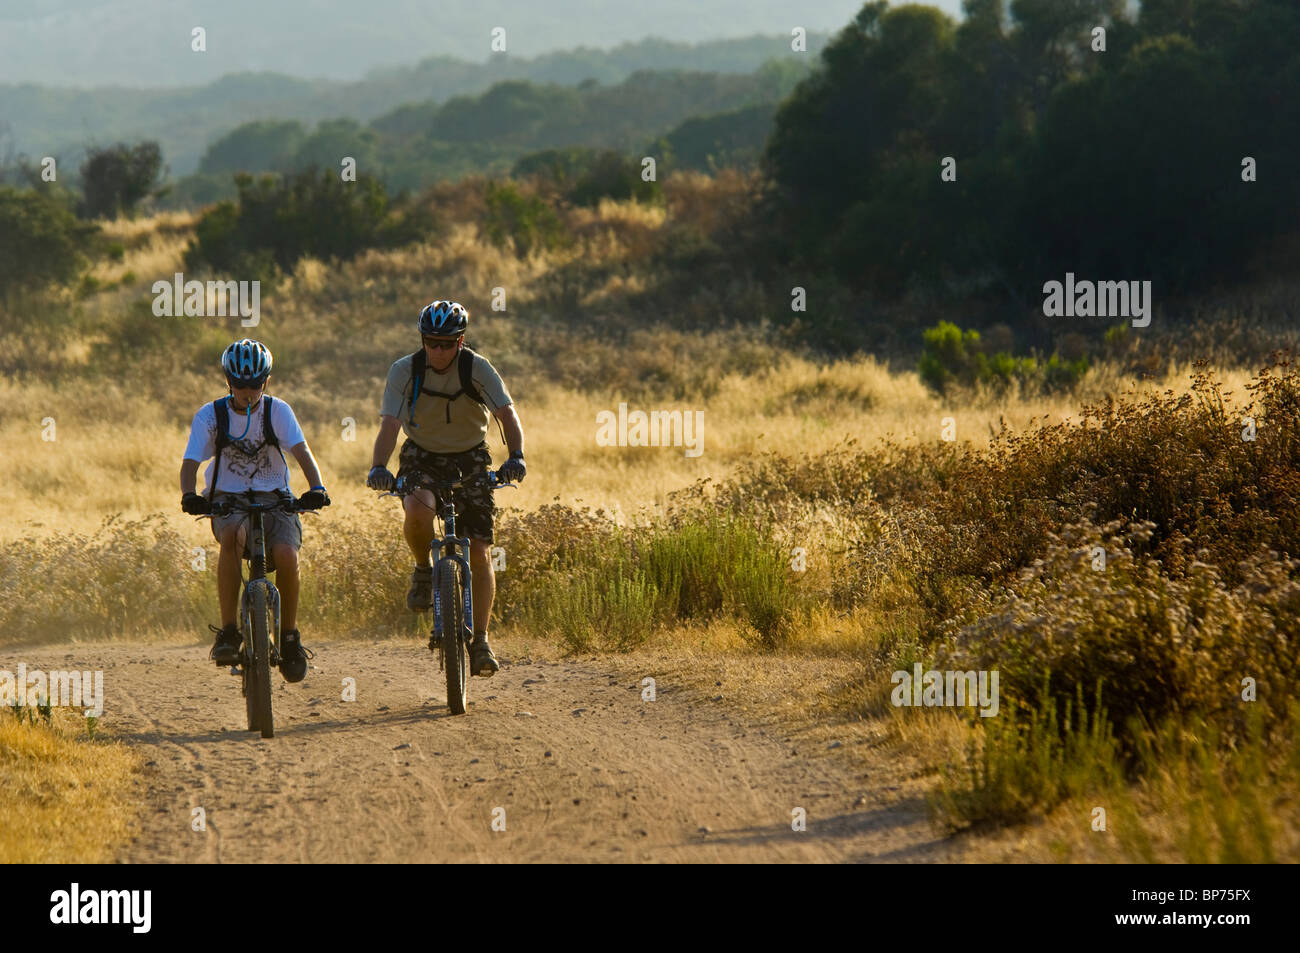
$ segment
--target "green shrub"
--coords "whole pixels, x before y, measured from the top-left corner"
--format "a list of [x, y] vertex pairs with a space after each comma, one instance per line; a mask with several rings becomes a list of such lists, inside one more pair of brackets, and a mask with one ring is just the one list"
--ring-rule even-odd
[[640, 160], [613, 150], [603, 150], [587, 147], [572, 147], [560, 149], [549, 149], [526, 155], [516, 161], [511, 171], [512, 178], [535, 177], [544, 189], [580, 206], [594, 206], [606, 198], [618, 201], [634, 200], [645, 203], [658, 203], [663, 201], [662, 189], [658, 181], [645, 181], [642, 177]]
[[791, 634], [796, 602], [786, 560], [770, 537], [745, 520], [712, 512], [672, 526], [655, 530], [646, 548], [644, 561], [654, 585], [663, 598], [665, 610], [675, 619], [704, 619], [722, 612], [751, 625], [762, 645], [775, 646]]
[[568, 236], [554, 209], [538, 194], [521, 192], [513, 182], [500, 183], [489, 181], [485, 187], [485, 198], [487, 209], [485, 228], [488, 239], [499, 248], [511, 241], [518, 256], [525, 257], [532, 251], [545, 251], [567, 244]]
[[1004, 696], [999, 715], [977, 720], [979, 727], [961, 766], [948, 766], [943, 781], [931, 796], [931, 809], [950, 827], [985, 823], [996, 824], [1018, 822], [1044, 812], [1070, 797], [1112, 789], [1123, 778], [1116, 757], [1116, 746], [1107, 712], [1098, 701], [1086, 707], [1081, 688], [1072, 699], [1065, 700], [1058, 718], [1058, 700], [1049, 696], [1038, 706], [1018, 704]]
[[752, 524], [717, 513], [691, 513], [676, 524], [620, 530], [609, 526], [568, 541], [543, 564], [525, 549], [506, 577], [527, 580], [527, 592], [509, 596], [517, 621], [557, 634], [574, 650], [601, 648], [626, 649], [646, 641], [658, 628], [722, 617], [739, 621], [760, 645], [776, 646], [790, 635], [802, 603], [789, 578], [788, 564], [770, 536]]
[[1069, 389], [1081, 379], [1088, 369], [1087, 356], [1081, 356], [1074, 360], [1065, 360], [1055, 353], [1043, 364], [1033, 357], [1016, 357], [1004, 351], [988, 353], [977, 330], [970, 329], [963, 331], [951, 322], [941, 321], [938, 325], [923, 331], [923, 350], [917, 367], [924, 384], [941, 393], [946, 393], [950, 386], [971, 387], [982, 383], [1004, 391], [1014, 380], [1031, 389], [1049, 392]]
[[[1274, 863], [1289, 854], [1284, 832], [1295, 824], [1295, 785], [1300, 782], [1300, 706], [1292, 699], [1288, 717], [1269, 732], [1260, 708], [1248, 708], [1245, 734], [1235, 744], [1225, 745], [1218, 727], [1196, 716], [1183, 722], [1171, 718], [1157, 730], [1143, 733], [1140, 752], [1143, 780], [1137, 792], [1141, 800], [1129, 806], [1118, 830], [1126, 850], [1144, 863], [1154, 861], [1150, 843], [1158, 837], [1170, 837], [1180, 860], [1189, 863]], [[1160, 815], [1151, 823], [1142, 813], [1142, 802], [1160, 805]], [[1172, 832], [1167, 831], [1166, 817], [1176, 818]]]
[[205, 265], [227, 271], [241, 270], [265, 277], [272, 266], [289, 272], [301, 257], [348, 260], [369, 248], [391, 247], [415, 240], [422, 234], [414, 219], [393, 206], [380, 182], [364, 175], [353, 182], [344, 182], [335, 172], [309, 170], [286, 177], [237, 175], [238, 201], [222, 202], [206, 213], [196, 225], [196, 234], [184, 253], [187, 270]]
[[665, 614], [663, 597], [656, 586], [632, 560], [626, 546], [622, 544], [606, 548], [603, 558], [571, 574], [551, 579], [535, 592], [527, 622], [545, 633], [556, 634], [574, 651], [588, 651], [599, 648], [630, 649], [646, 641]]
[[0, 189], [0, 295], [7, 300], [18, 294], [41, 291], [51, 286], [71, 284], [88, 261], [99, 226], [79, 223], [69, 210], [36, 190], [20, 190], [4, 187]]
[[598, 154], [578, 177], [568, 195], [569, 200], [580, 206], [595, 206], [604, 198], [620, 201], [633, 200], [644, 203], [662, 202], [662, 191], [658, 181], [646, 181], [642, 179], [641, 160], [610, 150]]

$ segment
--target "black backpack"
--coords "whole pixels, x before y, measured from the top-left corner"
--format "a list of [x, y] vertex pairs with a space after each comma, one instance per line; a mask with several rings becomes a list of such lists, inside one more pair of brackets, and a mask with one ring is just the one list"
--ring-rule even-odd
[[[216, 419], [216, 460], [209, 492], [209, 499], [213, 495], [218, 481], [222, 450], [232, 442], [229, 436], [229, 413], [226, 397], [213, 401], [212, 405]], [[280, 452], [283, 460], [283, 453], [271, 422], [272, 396], [264, 395], [262, 404], [264, 445], [269, 444], [275, 447]]]
[[[426, 366], [426, 356], [423, 347], [411, 355], [411, 396], [408, 407], [408, 423], [414, 425], [413, 414], [418, 394], [422, 393], [446, 399], [446, 421], [450, 424], [450, 405], [462, 392], [478, 403], [486, 407], [486, 402], [472, 382], [472, 370], [475, 353], [467, 347], [462, 347], [457, 359], [459, 390], [450, 394], [431, 390], [423, 386], [423, 376]], [[503, 443], [507, 443], [501, 421], [497, 418], [498, 429]]]
[[450, 424], [450, 404], [463, 392], [480, 405], [487, 405], [472, 381], [472, 372], [474, 352], [464, 346], [458, 355], [457, 364], [460, 389], [450, 394], [431, 390], [423, 386], [423, 377], [426, 367], [426, 355], [423, 347], [411, 355], [411, 396], [408, 407], [408, 422], [413, 423], [413, 413], [417, 398], [421, 393], [447, 399], [446, 420]]

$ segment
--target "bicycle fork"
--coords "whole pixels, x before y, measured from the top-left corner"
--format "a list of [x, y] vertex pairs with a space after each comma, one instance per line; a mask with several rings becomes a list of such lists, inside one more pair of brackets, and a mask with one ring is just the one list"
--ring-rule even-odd
[[[245, 653], [250, 652], [249, 641], [252, 637], [251, 601], [250, 590], [253, 585], [261, 585], [266, 589], [268, 611], [271, 617], [271, 624], [268, 628], [268, 637], [270, 652], [270, 663], [273, 667], [279, 664], [279, 644], [281, 624], [280, 592], [264, 577], [248, 581], [245, 585], [241, 596], [240, 615], [240, 626], [244, 644]], [[231, 674], [240, 675], [238, 663], [231, 668]]]

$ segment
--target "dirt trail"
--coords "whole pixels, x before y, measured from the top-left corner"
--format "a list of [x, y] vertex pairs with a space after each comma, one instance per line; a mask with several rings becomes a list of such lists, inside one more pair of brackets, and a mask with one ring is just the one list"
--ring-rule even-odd
[[[468, 715], [449, 715], [436, 662], [421, 644], [338, 642], [313, 643], [316, 656], [304, 682], [288, 686], [274, 673], [275, 738], [243, 731], [244, 706], [237, 679], [206, 661], [206, 646], [126, 644], [59, 645], [21, 652], [30, 667], [104, 670], [104, 730], [134, 747], [147, 762], [136, 793], [142, 805], [134, 839], [117, 857], [126, 862], [320, 862], [561, 861], [822, 862], [948, 859], [949, 848], [929, 830], [920, 800], [863, 774], [845, 758], [793, 756], [788, 740], [725, 704], [661, 683], [655, 702], [642, 701], [638, 681], [589, 662], [508, 660], [494, 679], [472, 679]], [[790, 830], [794, 807], [807, 809], [807, 831]], [[206, 833], [190, 829], [195, 806], [206, 811]], [[356, 702], [342, 701], [343, 678], [356, 679]], [[493, 831], [493, 808], [504, 808], [505, 831]]]

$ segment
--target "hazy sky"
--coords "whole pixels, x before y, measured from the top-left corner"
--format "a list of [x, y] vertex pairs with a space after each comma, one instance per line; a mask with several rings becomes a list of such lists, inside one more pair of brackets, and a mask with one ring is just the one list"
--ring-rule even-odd
[[[652, 36], [687, 42], [757, 34], [788, 34], [793, 25], [820, 32], [839, 30], [861, 9], [861, 0], [461, 0], [0, 0], [0, 83], [32, 82], [51, 85], [191, 85], [243, 70], [274, 70], [298, 76], [354, 79], [377, 67], [410, 64], [434, 54], [454, 55], [477, 62], [488, 57], [491, 29], [505, 27], [508, 52], [523, 56], [582, 46], [606, 48]], [[207, 32], [207, 52], [190, 50], [192, 28], [202, 26]], [[959, 16], [961, 0], [934, 0], [933, 4]]]

